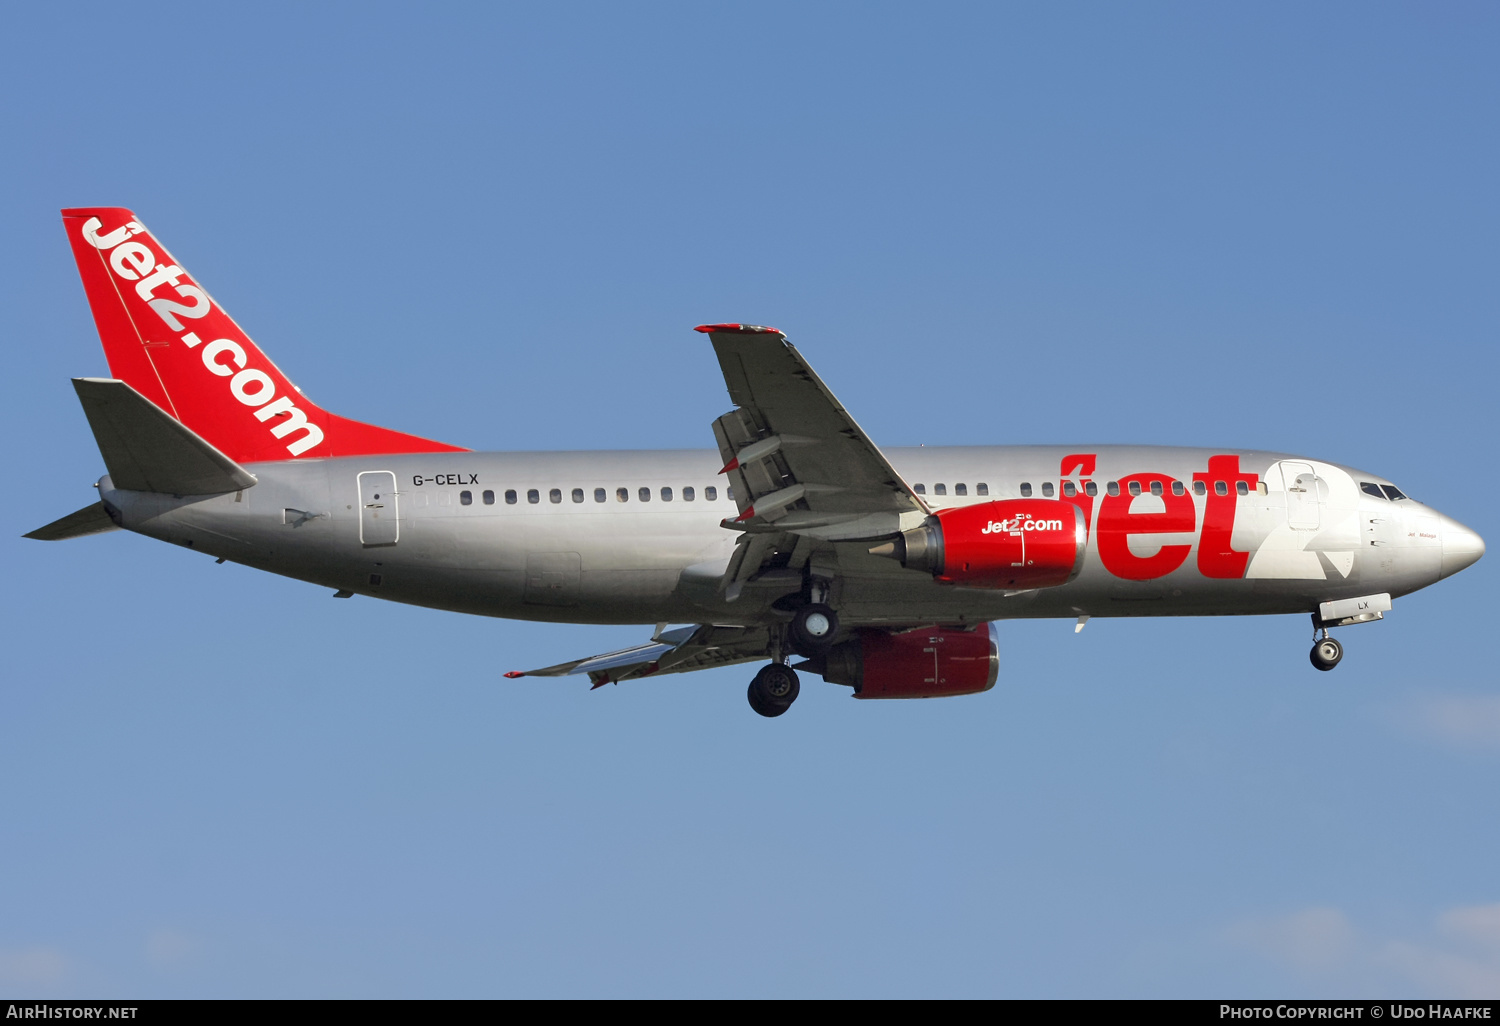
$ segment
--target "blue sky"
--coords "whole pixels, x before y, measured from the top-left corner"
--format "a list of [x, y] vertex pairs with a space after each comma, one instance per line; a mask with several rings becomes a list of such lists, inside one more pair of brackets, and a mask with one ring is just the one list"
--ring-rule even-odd
[[986, 696], [948, 701], [863, 703], [813, 680], [791, 715], [765, 722], [746, 708], [742, 668], [602, 689], [499, 675], [636, 642], [643, 630], [488, 621], [329, 594], [122, 533], [52, 545], [18, 535], [89, 502], [102, 465], [67, 379], [107, 370], [56, 212], [65, 205], [130, 205], [308, 394], [333, 411], [480, 449], [709, 447], [709, 422], [730, 406], [699, 322], [745, 320], [782, 327], [879, 444], [1138, 442], [1265, 447], [1368, 468], [1495, 539], [1497, 215], [1500, 13], [1484, 4], [863, 5], [259, 5], [236, 13], [57, 3], [8, 10], [0, 98], [1, 298], [18, 364], [0, 380], [9, 501], [3, 537], [6, 673], [0, 686], [0, 994], [137, 996], [1496, 996], [1500, 991], [1500, 690], [1489, 648], [1494, 558], [1398, 604], [1383, 623], [1342, 632], [1348, 655], [1331, 675], [1310, 668], [1305, 617], [1028, 623], [1003, 624], [1002, 681]]

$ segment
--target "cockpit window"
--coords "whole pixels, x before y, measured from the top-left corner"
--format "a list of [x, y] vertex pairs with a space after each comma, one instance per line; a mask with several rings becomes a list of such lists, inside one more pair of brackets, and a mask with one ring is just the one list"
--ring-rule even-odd
[[1407, 499], [1407, 496], [1402, 493], [1399, 489], [1392, 485], [1382, 485], [1381, 487], [1387, 497], [1393, 501]]
[[1371, 482], [1361, 482], [1360, 487], [1361, 491], [1376, 498], [1386, 498], [1378, 484]]

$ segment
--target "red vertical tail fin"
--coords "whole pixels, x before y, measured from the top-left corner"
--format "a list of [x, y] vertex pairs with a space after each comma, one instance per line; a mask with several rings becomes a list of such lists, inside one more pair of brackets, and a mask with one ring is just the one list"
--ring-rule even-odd
[[302, 395], [232, 319], [144, 227], [131, 211], [121, 208], [63, 209], [62, 216], [113, 376], [124, 381], [238, 463], [304, 458], [404, 453], [465, 451], [458, 447], [340, 417], [323, 410]]

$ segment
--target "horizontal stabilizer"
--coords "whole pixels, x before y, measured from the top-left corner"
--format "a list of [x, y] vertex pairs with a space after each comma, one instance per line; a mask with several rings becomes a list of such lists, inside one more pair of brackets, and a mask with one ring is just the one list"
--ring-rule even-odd
[[72, 380], [115, 488], [181, 495], [214, 494], [251, 487], [258, 479], [122, 380], [80, 378]]
[[119, 529], [101, 502], [97, 502], [24, 535], [27, 538], [49, 541], [63, 540], [111, 531]]

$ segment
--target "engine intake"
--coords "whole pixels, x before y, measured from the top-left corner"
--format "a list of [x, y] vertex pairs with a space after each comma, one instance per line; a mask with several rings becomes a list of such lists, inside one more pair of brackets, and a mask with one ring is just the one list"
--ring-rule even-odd
[[920, 526], [869, 550], [873, 554], [894, 558], [907, 568], [928, 571], [940, 582], [971, 587], [1025, 589], [1060, 586], [1074, 580], [1081, 571], [1087, 544], [1087, 524], [1080, 508], [1070, 503], [1052, 499], [1001, 500], [940, 511]]

